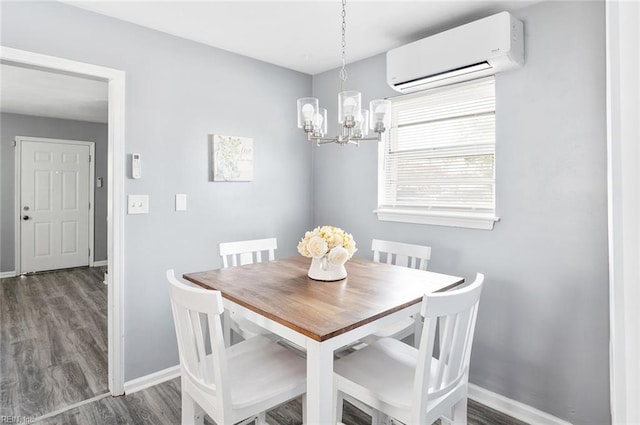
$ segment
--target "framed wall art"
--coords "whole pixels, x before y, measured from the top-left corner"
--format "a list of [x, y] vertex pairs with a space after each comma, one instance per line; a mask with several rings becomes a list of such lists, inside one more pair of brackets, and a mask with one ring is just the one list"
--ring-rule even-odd
[[211, 148], [210, 167], [212, 175], [211, 181], [222, 182], [240, 182], [253, 181], [253, 138], [235, 136], [213, 135], [211, 142]]

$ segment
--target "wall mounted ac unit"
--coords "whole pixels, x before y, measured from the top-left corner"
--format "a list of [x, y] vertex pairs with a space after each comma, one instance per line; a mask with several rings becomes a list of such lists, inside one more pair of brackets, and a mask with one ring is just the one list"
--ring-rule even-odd
[[523, 23], [506, 12], [502, 12], [461, 26], [460, 26], [391, 50], [387, 52], [387, 82], [394, 89], [403, 93], [408, 93], [476, 78], [519, 67], [524, 64]]

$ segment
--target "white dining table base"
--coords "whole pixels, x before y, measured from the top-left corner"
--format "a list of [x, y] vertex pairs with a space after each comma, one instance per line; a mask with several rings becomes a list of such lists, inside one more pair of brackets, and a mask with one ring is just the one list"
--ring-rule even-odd
[[307, 388], [304, 424], [317, 425], [323, 425], [336, 424], [335, 411], [335, 402], [333, 394], [333, 364], [335, 351], [358, 340], [364, 336], [369, 335], [390, 324], [419, 312], [419, 304], [411, 306], [360, 327], [355, 328], [347, 332], [322, 342], [312, 339], [274, 321], [236, 304], [224, 298], [225, 309], [234, 309], [236, 313], [245, 317], [262, 327], [287, 340], [306, 348], [307, 364]]
[[306, 423], [313, 424], [335, 424], [335, 409], [333, 397], [333, 369], [334, 353], [333, 348], [326, 344], [316, 341], [310, 341], [307, 345], [307, 370]]

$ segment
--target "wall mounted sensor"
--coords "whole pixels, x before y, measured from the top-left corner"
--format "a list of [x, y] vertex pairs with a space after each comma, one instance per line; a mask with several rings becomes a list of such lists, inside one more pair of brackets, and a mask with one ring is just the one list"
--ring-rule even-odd
[[141, 178], [141, 158], [140, 154], [138, 154], [134, 153], [133, 155], [132, 153], [132, 168], [131, 172], [132, 176], [133, 179], [137, 179]]

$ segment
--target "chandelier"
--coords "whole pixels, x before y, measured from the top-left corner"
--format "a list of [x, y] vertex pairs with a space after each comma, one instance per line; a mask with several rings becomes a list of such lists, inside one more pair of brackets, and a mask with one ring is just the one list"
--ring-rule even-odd
[[[306, 132], [308, 141], [315, 140], [317, 144], [337, 143], [341, 145], [352, 144], [359, 145], [359, 141], [368, 140], [382, 141], [382, 135], [390, 125], [390, 112], [391, 102], [383, 99], [372, 100], [369, 105], [369, 110], [362, 109], [361, 93], [357, 91], [345, 91], [344, 86], [347, 79], [346, 62], [346, 0], [342, 0], [342, 40], [341, 44], [342, 52], [342, 66], [339, 74], [340, 80], [340, 91], [338, 95], [338, 121], [341, 125], [341, 134], [334, 137], [326, 137], [327, 131], [327, 110], [319, 107], [319, 99], [311, 97], [305, 97], [297, 100], [298, 126]], [[367, 137], [370, 129], [377, 133], [377, 137]]]

